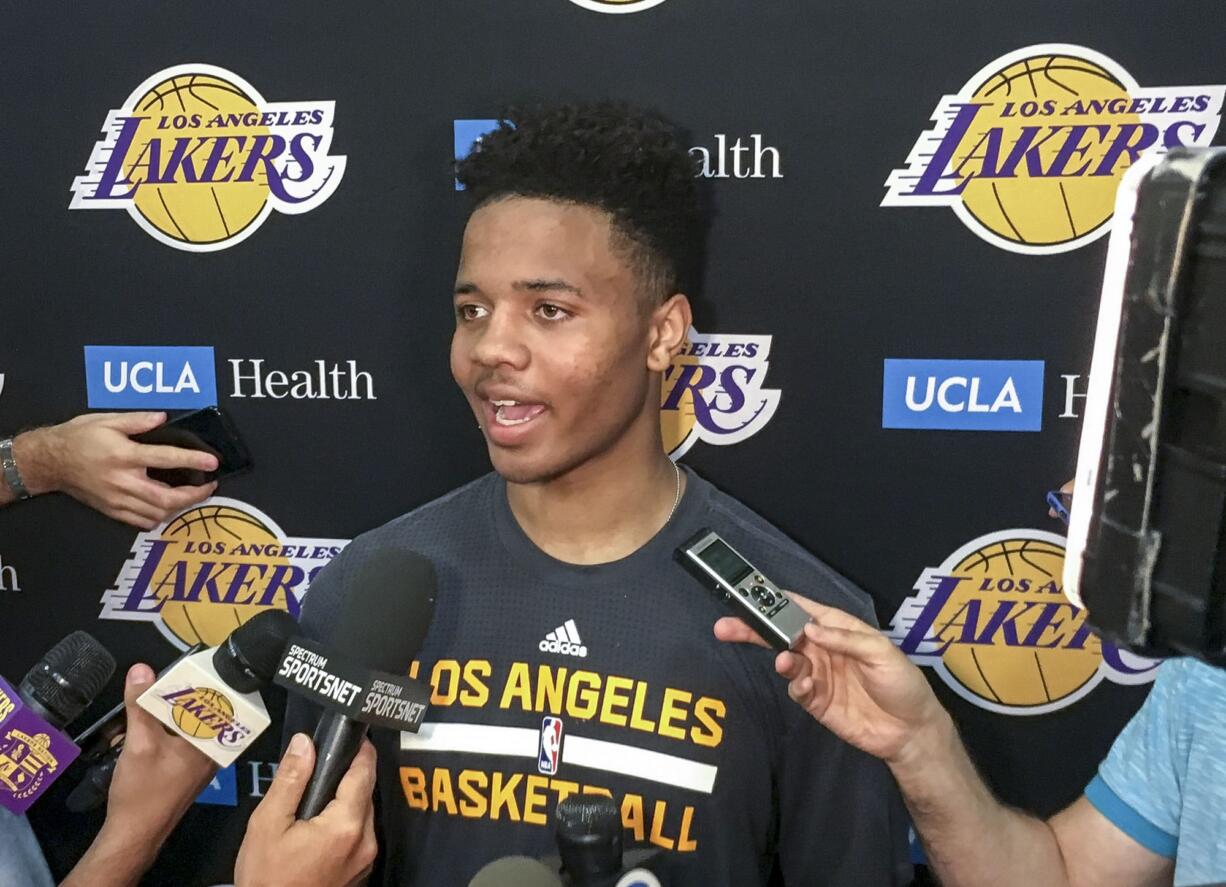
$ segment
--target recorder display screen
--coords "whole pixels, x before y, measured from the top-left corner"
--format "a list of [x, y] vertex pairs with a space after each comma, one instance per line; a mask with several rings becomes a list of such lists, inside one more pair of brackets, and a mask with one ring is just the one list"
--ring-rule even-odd
[[752, 568], [729, 547], [722, 541], [716, 540], [700, 552], [700, 558], [723, 579], [730, 585], [735, 585], [752, 572]]

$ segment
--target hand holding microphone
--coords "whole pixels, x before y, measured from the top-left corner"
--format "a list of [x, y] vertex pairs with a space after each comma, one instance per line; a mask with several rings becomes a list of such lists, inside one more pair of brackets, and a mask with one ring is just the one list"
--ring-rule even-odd
[[105, 887], [134, 884], [152, 864], [167, 837], [216, 770], [215, 762], [179, 737], [172, 734], [138, 704], [138, 699], [155, 681], [151, 667], [138, 663], [129, 670], [125, 685], [126, 737], [109, 788], [106, 819], [97, 838], [60, 887]]
[[375, 785], [375, 751], [369, 740], [365, 740], [335, 789], [335, 795], [318, 815], [306, 820], [295, 817], [315, 768], [315, 751], [310, 739], [302, 733], [294, 735], [265, 796], [252, 815], [236, 862], [235, 887], [346, 887], [360, 882], [369, 873], [378, 851], [374, 830], [373, 794]]

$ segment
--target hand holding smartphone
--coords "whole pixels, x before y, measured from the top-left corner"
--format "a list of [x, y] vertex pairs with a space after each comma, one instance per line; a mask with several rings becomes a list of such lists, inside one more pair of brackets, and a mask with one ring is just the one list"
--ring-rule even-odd
[[212, 471], [189, 468], [160, 469], [151, 467], [146, 471], [149, 477], [172, 486], [197, 486], [250, 469], [253, 464], [250, 452], [230, 417], [216, 405], [176, 416], [157, 428], [131, 437], [134, 442], [145, 444], [179, 447], [210, 453], [218, 459], [218, 468]]

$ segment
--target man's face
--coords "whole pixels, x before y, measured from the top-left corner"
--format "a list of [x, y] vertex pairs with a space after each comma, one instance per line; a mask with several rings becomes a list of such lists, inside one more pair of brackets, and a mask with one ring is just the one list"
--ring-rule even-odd
[[484, 206], [472, 215], [465, 230], [455, 289], [456, 326], [451, 349], [451, 370], [485, 433], [493, 467], [512, 483], [531, 483], [558, 477], [615, 445], [637, 417], [659, 405], [649, 402], [650, 376], [646, 365], [650, 325], [638, 306], [635, 278], [624, 259], [612, 249], [609, 217], [598, 209], [529, 198], [510, 198]]

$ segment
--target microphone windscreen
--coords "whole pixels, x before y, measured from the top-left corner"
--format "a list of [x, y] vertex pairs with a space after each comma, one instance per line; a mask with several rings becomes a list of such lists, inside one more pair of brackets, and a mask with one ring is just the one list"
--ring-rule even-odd
[[114, 673], [116, 663], [109, 651], [87, 632], [78, 630], [64, 638], [46, 653], [24, 677], [19, 687], [19, 692], [45, 710], [54, 726], [61, 729], [76, 718], [98, 695]]
[[416, 553], [401, 549], [375, 549], [357, 566], [351, 578], [345, 605], [328, 645], [338, 654], [368, 667], [396, 674], [404, 673], [421, 648], [433, 616], [437, 584], [434, 568], [428, 559]]
[[556, 806], [556, 840], [563, 871], [574, 881], [589, 882], [595, 878], [617, 872], [622, 867], [623, 847], [623, 827], [618, 809], [612, 798], [603, 795], [582, 793], [569, 795]]
[[564, 887], [561, 878], [540, 861], [529, 857], [515, 856], [496, 860], [483, 867], [469, 883], [469, 887]]
[[271, 682], [279, 666], [287, 643], [298, 631], [296, 620], [285, 611], [278, 609], [267, 609], [260, 612], [233, 631], [214, 653], [212, 663], [223, 681], [240, 692], [247, 693], [255, 691]]

